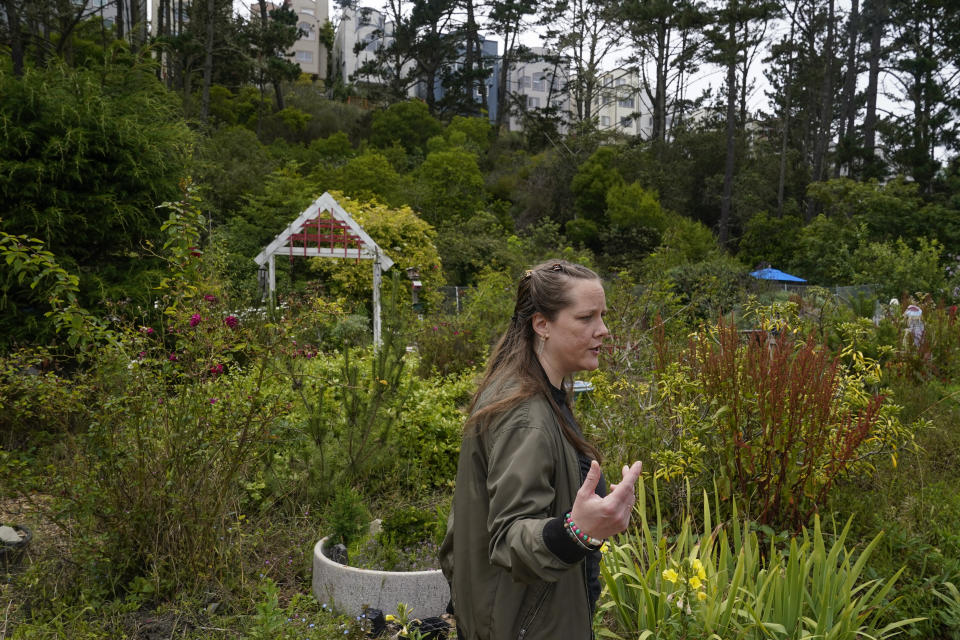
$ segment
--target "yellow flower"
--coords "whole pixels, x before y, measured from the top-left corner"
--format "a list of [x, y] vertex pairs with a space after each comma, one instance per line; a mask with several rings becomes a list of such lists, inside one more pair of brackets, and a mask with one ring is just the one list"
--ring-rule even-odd
[[609, 545], [605, 542], [601, 545], [600, 549], [601, 553], [606, 553], [609, 549]]
[[667, 581], [673, 583], [678, 582], [679, 577], [676, 571], [672, 569], [662, 571], [662, 578]]
[[385, 620], [388, 622], [392, 622], [396, 620], [396, 617], [391, 614], [389, 614], [385, 616]]
[[692, 576], [694, 577], [689, 578], [688, 583], [690, 587], [694, 589], [698, 589], [701, 587], [702, 583], [700, 578], [696, 576]]
[[701, 580], [705, 580], [706, 578], [706, 573], [703, 567], [701, 566], [697, 571], [697, 575]]
[[698, 600], [702, 602], [702, 601], [706, 600], [707, 596], [707, 594], [703, 591], [697, 592], [697, 596]]
[[701, 562], [698, 558], [694, 558], [691, 563], [692, 568], [696, 571], [700, 572], [703, 568], [703, 566]]

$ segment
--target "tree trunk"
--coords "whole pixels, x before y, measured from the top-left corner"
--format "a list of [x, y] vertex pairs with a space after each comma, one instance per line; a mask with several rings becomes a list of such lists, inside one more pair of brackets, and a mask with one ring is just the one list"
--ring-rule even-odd
[[257, 128], [256, 132], [258, 137], [261, 135], [262, 129], [264, 93], [265, 75], [264, 70], [265, 62], [263, 52], [265, 38], [264, 33], [267, 26], [268, 15], [265, 0], [258, 0], [260, 15], [260, 33], [259, 37], [261, 41], [257, 47], [258, 65], [258, 81], [259, 97], [257, 109]]
[[[170, 0], [158, 0], [157, 11], [157, 17], [156, 34], [159, 38], [165, 35], [165, 3]], [[159, 64], [156, 71], [158, 80], [163, 80], [165, 75], [164, 71], [166, 62], [165, 57], [164, 46], [158, 46], [157, 51], [159, 60]]]
[[[130, 17], [130, 31], [131, 35], [130, 39], [131, 51], [136, 53], [143, 43], [142, 32], [143, 34], [145, 16], [144, 15], [146, 8], [145, 3], [141, 4], [144, 0], [130, 0], [131, 2], [128, 13]], [[124, 0], [117, 0], [121, 2]]]
[[[859, 33], [859, 0], [852, 0], [848, 29], [848, 39], [846, 57], [846, 71], [841, 101], [842, 112], [839, 126], [838, 139], [846, 153], [845, 158], [849, 174], [850, 162], [850, 150], [853, 144], [855, 115], [857, 111], [855, 101], [856, 82], [858, 73], [858, 58], [857, 54]], [[842, 163], [838, 160], [834, 165], [833, 177], [839, 177]]]
[[735, 157], [736, 103], [737, 88], [736, 83], [736, 23], [735, 19], [736, 11], [736, 0], [731, 3], [731, 14], [729, 18], [727, 47], [729, 47], [727, 65], [726, 151], [721, 212], [719, 224], [719, 241], [721, 246], [726, 247], [728, 242], [730, 220], [732, 205], [732, 187]]
[[666, 20], [661, 18], [658, 27], [658, 49], [656, 57], [656, 79], [654, 113], [654, 129], [652, 133], [652, 139], [662, 143], [665, 139], [666, 121], [666, 86], [668, 70], [667, 63], [669, 52], [669, 30], [666, 24]]
[[[794, 57], [791, 49], [787, 67], [787, 72], [783, 110], [781, 121], [781, 145], [779, 163], [777, 201], [777, 217], [782, 219], [784, 203], [786, 174], [786, 167], [789, 137], [790, 113], [792, 106], [793, 70]], [[795, 15], [791, 14], [791, 21], [789, 43], [794, 41], [796, 23]]]
[[481, 57], [479, 49], [479, 44], [477, 34], [477, 27], [474, 14], [473, 0], [465, 0], [466, 19], [465, 30], [465, 48], [463, 72], [466, 81], [464, 85], [466, 93], [464, 104], [469, 110], [469, 115], [476, 115], [477, 111], [474, 101], [474, 88], [478, 80], [476, 70], [478, 66], [477, 60]]
[[19, 13], [17, 4], [19, 0], [2, 0], [2, 5], [4, 9], [9, 27], [10, 33], [10, 42], [13, 74], [18, 77], [22, 77], [24, 66], [24, 55], [23, 34], [21, 28]]
[[[824, 180], [826, 155], [831, 136], [833, 115], [833, 90], [835, 1], [830, 0], [828, 6], [827, 33], [823, 54], [825, 65], [823, 81], [820, 94], [820, 114], [814, 150], [812, 181], [817, 182]], [[808, 223], [815, 213], [815, 203], [812, 199], [807, 202], [806, 219]]]
[[496, 118], [494, 135], [498, 137], [505, 122], [509, 125], [509, 107], [508, 82], [510, 71], [514, 61], [513, 59], [516, 48], [516, 41], [517, 35], [515, 30], [504, 32], [504, 53], [501, 59], [500, 75], [498, 79], [498, 106]]
[[124, 0], [115, 0], [116, 12], [116, 19], [115, 21], [117, 33], [117, 39], [123, 40], [125, 36], [124, 13]]
[[215, 20], [216, 4], [215, 0], [207, 0], [206, 4], [207, 14], [206, 34], [205, 45], [203, 71], [203, 81], [201, 107], [201, 121], [206, 123], [209, 115], [210, 97], [210, 88], [212, 83], [213, 65], [213, 54], [215, 30]]
[[882, 41], [887, 15], [886, 0], [872, 0], [870, 13], [871, 31], [871, 40], [868, 64], [868, 82], [865, 92], [866, 104], [863, 128], [863, 137], [864, 173], [866, 177], [875, 177], [876, 151], [877, 97], [878, 93], [880, 66], [882, 54]]

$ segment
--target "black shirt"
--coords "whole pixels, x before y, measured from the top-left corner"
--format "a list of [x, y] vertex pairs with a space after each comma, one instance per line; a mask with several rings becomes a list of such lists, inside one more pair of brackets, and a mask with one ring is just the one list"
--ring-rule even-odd
[[[586, 554], [585, 559], [588, 593], [590, 598], [591, 611], [595, 610], [596, 604], [601, 591], [599, 565], [602, 555], [600, 551], [594, 551]], [[582, 437], [582, 432], [567, 402], [567, 395], [565, 391], [558, 389], [548, 382], [553, 399], [560, 409], [563, 419]], [[577, 454], [580, 470], [581, 485], [585, 480], [590, 468], [592, 460], [586, 455], [578, 450]], [[605, 479], [602, 474], [594, 493], [605, 498], [607, 491]]]

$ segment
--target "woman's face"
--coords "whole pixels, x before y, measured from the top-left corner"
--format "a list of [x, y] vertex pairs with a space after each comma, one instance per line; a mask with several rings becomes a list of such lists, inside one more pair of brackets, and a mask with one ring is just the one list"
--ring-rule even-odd
[[557, 313], [556, 318], [552, 322], [537, 312], [533, 319], [535, 332], [547, 338], [539, 358], [552, 384], [559, 389], [564, 377], [578, 371], [596, 369], [602, 341], [609, 333], [603, 321], [606, 312], [605, 295], [599, 279], [571, 279], [571, 304]]

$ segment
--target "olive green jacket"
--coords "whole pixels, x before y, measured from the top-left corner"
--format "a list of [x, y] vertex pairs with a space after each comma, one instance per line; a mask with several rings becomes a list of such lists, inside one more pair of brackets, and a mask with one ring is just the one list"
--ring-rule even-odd
[[[546, 524], [570, 511], [581, 480], [576, 449], [566, 440], [546, 398], [538, 395], [528, 399], [498, 418], [482, 434], [465, 435], [461, 446], [454, 498], [445, 539], [440, 550], [441, 565], [451, 587], [456, 619], [464, 640], [588, 640], [591, 636], [591, 613], [583, 559], [568, 564], [548, 548], [543, 537]], [[556, 532], [555, 521], [550, 533]]]

